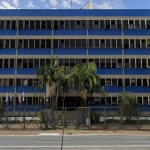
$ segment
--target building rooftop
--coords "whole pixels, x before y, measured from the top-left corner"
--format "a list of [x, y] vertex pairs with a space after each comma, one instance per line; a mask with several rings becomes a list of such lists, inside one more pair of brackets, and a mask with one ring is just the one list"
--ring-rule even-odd
[[102, 10], [98, 9], [89, 10], [81, 9], [14, 9], [16, 10], [12, 9], [13, 10], [9, 9], [10, 10], [6, 9], [8, 10], [0, 10], [0, 16], [4, 16], [8, 17], [12, 16], [16, 17], [19, 16], [17, 17], [25, 16], [23, 17], [32, 16], [51, 16], [59, 16], [63, 17], [75, 16], [73, 17], [80, 16], [78, 17], [87, 16], [96, 16], [104, 17], [113, 16], [111, 17], [117, 16], [121, 17], [126, 16], [135, 17], [149, 17], [150, 15], [150, 10], [148, 9], [116, 9], [110, 10], [112, 9], [107, 10], [101, 9]]

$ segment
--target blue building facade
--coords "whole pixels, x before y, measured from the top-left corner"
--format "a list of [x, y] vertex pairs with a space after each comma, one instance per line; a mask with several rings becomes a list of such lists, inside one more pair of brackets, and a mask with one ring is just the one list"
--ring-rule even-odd
[[[150, 34], [150, 10], [1, 10], [0, 13], [1, 20], [0, 21], [0, 92], [4, 103], [6, 100], [6, 96], [11, 97], [16, 90], [17, 96], [24, 94], [25, 100], [23, 105], [45, 105], [45, 100], [40, 99], [44, 94], [44, 89], [35, 89], [35, 81], [38, 86], [38, 82], [36, 74], [38, 68], [42, 65], [48, 64], [51, 55], [58, 56], [60, 65], [74, 66], [79, 63], [83, 64], [86, 62], [95, 61], [98, 68], [97, 72], [101, 77], [101, 85], [105, 86], [105, 89], [108, 94], [108, 99], [107, 104], [112, 105], [117, 105], [118, 101], [118, 95], [124, 91], [131, 92], [137, 96], [140, 104], [143, 105], [149, 105], [150, 103], [149, 99], [150, 87], [150, 50], [149, 45], [145, 44]], [[70, 89], [66, 106], [75, 106], [76, 104], [71, 102], [73, 96], [75, 98], [74, 102], [79, 97], [80, 93]], [[106, 105], [106, 102], [98, 95], [94, 94], [95, 101], [91, 103], [98, 105]], [[7, 104], [12, 104], [16, 105], [20, 104], [17, 98], [11, 100], [13, 101], [8, 100]], [[28, 84], [23, 84], [25, 80]], [[61, 102], [57, 104], [61, 107]]]

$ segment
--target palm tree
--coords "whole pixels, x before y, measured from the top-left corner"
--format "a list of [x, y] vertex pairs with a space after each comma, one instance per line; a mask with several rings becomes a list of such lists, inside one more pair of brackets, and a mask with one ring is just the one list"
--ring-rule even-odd
[[76, 90], [81, 90], [81, 98], [83, 101], [85, 106], [86, 102], [86, 101], [89, 93], [92, 96], [93, 93], [101, 93], [102, 91], [102, 87], [100, 85], [100, 78], [97, 74], [97, 68], [95, 63], [93, 62], [89, 62], [91, 63], [85, 63], [83, 66], [79, 64], [78, 65], [74, 67], [71, 73], [71, 81], [72, 85], [75, 89]]
[[135, 113], [137, 112], [136, 109], [138, 105], [138, 100], [132, 93], [128, 92], [123, 92], [123, 94], [122, 92], [120, 96], [119, 94], [118, 101], [119, 99], [118, 103], [121, 108], [122, 108], [123, 112], [123, 113], [126, 117], [127, 118], [125, 119], [130, 121], [131, 117], [137, 114]]
[[50, 63], [50, 64], [43, 66], [42, 66], [38, 69], [37, 74], [38, 79], [40, 79], [40, 86], [46, 86], [46, 98], [48, 98], [50, 94], [51, 100], [51, 105], [55, 105], [56, 101], [58, 97], [58, 91], [57, 80], [58, 80], [56, 75], [58, 70], [59, 64], [57, 56], [55, 59], [52, 57], [51, 56]]

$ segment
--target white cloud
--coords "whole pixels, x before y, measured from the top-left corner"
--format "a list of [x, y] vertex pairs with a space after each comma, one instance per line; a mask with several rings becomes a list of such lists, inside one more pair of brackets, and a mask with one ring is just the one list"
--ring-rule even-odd
[[58, 2], [56, 1], [58, 0], [49, 0], [49, 1], [52, 6], [56, 6]]
[[71, 8], [71, 3], [66, 0], [62, 0], [62, 6], [65, 8]]
[[3, 9], [16, 9], [16, 7], [11, 6], [10, 3], [6, 2], [7, 1], [2, 1], [1, 4], [0, 8]]
[[27, 8], [35, 8], [35, 5], [29, 0], [27, 6]]
[[12, 0], [12, 4], [13, 3], [15, 7], [18, 7], [19, 3], [19, 0]]
[[81, 4], [83, 2], [80, 0], [72, 0], [72, 2], [77, 4]]
[[40, 0], [41, 2], [45, 2], [47, 0]]
[[121, 0], [106, 0], [104, 1], [99, 1], [99, 3], [95, 3], [94, 6], [95, 8], [102, 9], [120, 9], [124, 8], [123, 1]]

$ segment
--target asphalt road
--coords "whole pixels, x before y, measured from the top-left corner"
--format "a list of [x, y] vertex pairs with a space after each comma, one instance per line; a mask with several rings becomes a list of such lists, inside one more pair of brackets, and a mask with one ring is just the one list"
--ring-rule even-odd
[[[150, 136], [125, 136], [109, 135], [107, 136], [104, 135], [100, 136], [65, 136], [64, 139], [64, 148], [63, 150], [101, 150], [101, 149], [106, 150], [127, 150], [135, 148], [137, 150], [150, 150]], [[60, 150], [61, 140], [61, 136], [0, 136], [0, 150]]]

